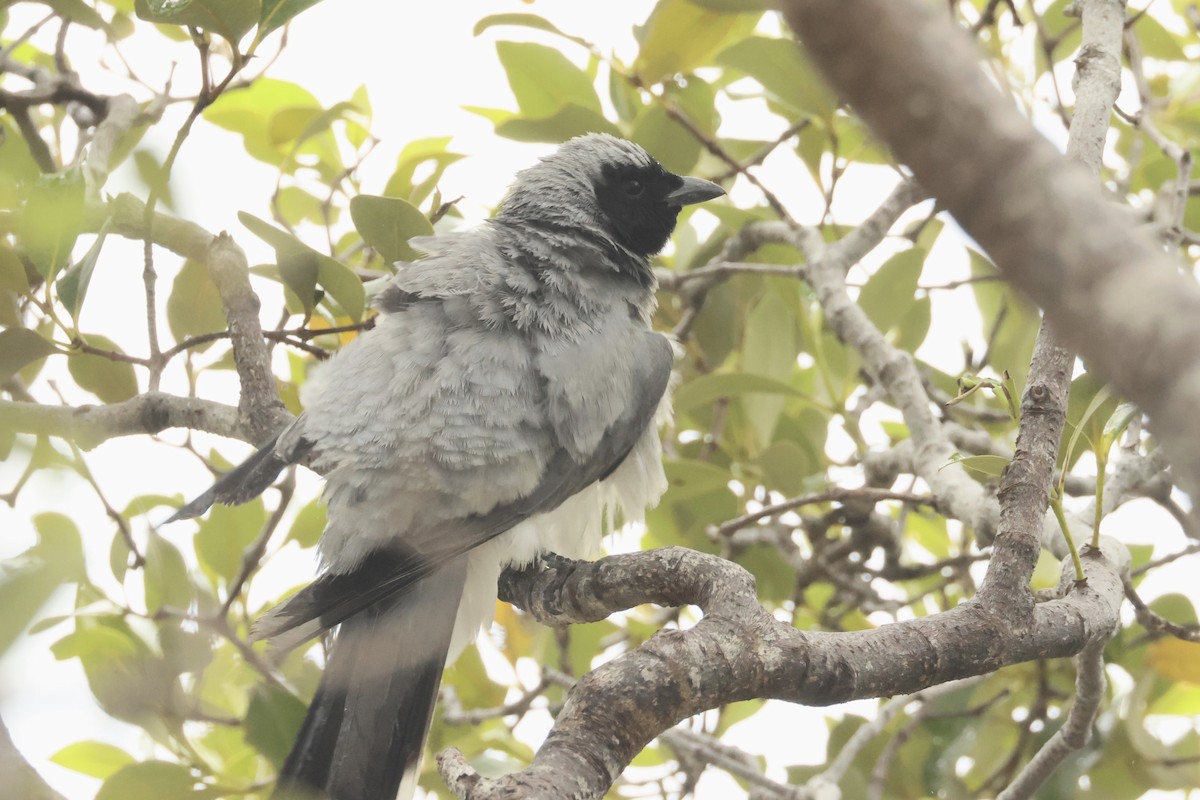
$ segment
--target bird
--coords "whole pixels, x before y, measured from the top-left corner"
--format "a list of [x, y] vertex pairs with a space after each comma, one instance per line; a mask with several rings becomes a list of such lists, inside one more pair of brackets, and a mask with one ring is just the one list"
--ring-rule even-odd
[[303, 414], [171, 519], [198, 517], [214, 503], [241, 504], [263, 492], [286, 466], [302, 461], [324, 476], [327, 523], [319, 541], [319, 577], [257, 620], [251, 636], [285, 650], [334, 630], [323, 674], [292, 749], [279, 772], [275, 797], [326, 797], [335, 800], [392, 800], [413, 795], [443, 669], [492, 621], [500, 571], [551, 554], [572, 558], [592, 557], [615, 522], [641, 519], [667, 489], [658, 428], [670, 412], [668, 390], [676, 356], [672, 339], [651, 329], [657, 283], [650, 259], [666, 246], [682, 208], [726, 194], [715, 182], [672, 174], [635, 142], [595, 132], [571, 139], [517, 175], [494, 216], [476, 228], [410, 240], [423, 257], [402, 263], [375, 299], [378, 322], [314, 370], [302, 390]]

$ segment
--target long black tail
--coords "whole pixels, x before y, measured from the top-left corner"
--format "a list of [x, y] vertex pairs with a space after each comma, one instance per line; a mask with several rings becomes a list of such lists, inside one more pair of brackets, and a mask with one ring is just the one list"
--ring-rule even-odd
[[465, 579], [465, 556], [443, 566], [400, 593], [384, 598], [344, 621], [338, 630], [326, 668], [297, 739], [279, 775], [275, 798], [321, 797], [333, 800], [394, 800], [402, 783], [410, 795], [416, 784], [424, 742], [429, 727]]

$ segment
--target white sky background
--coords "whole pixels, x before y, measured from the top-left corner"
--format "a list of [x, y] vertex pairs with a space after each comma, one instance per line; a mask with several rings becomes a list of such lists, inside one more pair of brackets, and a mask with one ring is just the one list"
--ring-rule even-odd
[[[517, 170], [551, 147], [514, 143], [494, 136], [490, 122], [460, 109], [463, 105], [515, 108], [494, 48], [497, 38], [534, 39], [555, 45], [581, 64], [584, 56], [564, 41], [514, 28], [497, 28], [476, 39], [470, 32], [477, 20], [491, 13], [535, 12], [631, 62], [637, 48], [630, 28], [646, 19], [652, 0], [613, 0], [597, 4], [566, 0], [542, 0], [529, 4], [513, 0], [455, 0], [438, 11], [402, 12], [404, 5], [356, 0], [328, 0], [301, 14], [290, 26], [288, 47], [268, 75], [302, 84], [327, 106], [349, 98], [358, 85], [366, 83], [374, 113], [371, 132], [383, 141], [362, 168], [365, 192], [381, 192], [402, 146], [416, 138], [453, 135], [452, 149], [470, 156], [449, 168], [440, 185], [445, 198], [466, 197], [459, 207], [470, 225], [487, 216]], [[99, 783], [49, 763], [47, 758], [67, 743], [84, 739], [112, 740], [142, 758], [151, 754], [137, 729], [117, 722], [95, 708], [77, 661], [58, 663], [47, 649], [64, 631], [60, 628], [22, 639], [0, 663], [0, 711], [24, 753], [49, 781], [72, 800], [92, 797]], [[247, 156], [239, 137], [200, 121], [185, 146], [172, 178], [178, 214], [212, 231], [229, 230], [256, 264], [269, 260], [271, 252], [239, 224], [236, 212], [244, 210], [266, 219], [276, 170]], [[134, 436], [101, 445], [86, 458], [115, 508], [140, 493], [195, 494], [210, 478], [194, 459]], [[140, 245], [108, 240], [82, 320], [82, 329], [111, 335], [130, 353], [146, 352]], [[0, 505], [0, 559], [20, 553], [35, 540], [27, 519], [42, 510], [64, 510], [78, 522], [95, 563], [105, 564], [111, 526], [93, 493], [42, 472], [24, 491], [15, 510]], [[725, 737], [727, 742], [767, 756], [773, 778], [783, 779], [783, 765], [824, 761], [825, 713], [774, 703]], [[920, 354], [951, 373], [961, 370], [963, 332], [979, 328], [969, 289], [934, 293], [934, 326]], [[197, 64], [188, 48], [152, 35], [137, 37], [148, 46], [123, 48], [138, 74], [151, 83], [162, 83], [176, 57], [174, 93], [194, 92]], [[820, 196], [806, 174], [774, 158], [756, 172], [802, 221], [818, 219]], [[881, 201], [893, 181], [885, 171], [850, 173], [838, 196], [834, 215], [841, 224], [859, 221]], [[1178, 548], [1182, 539], [1162, 540], [1158, 512], [1139, 502], [1106, 521], [1106, 530], [1130, 543], [1157, 542], [1157, 556]], [[742, 105], [725, 111], [722, 135], [766, 139], [780, 130], [781, 122]], [[76, 47], [100, 39], [75, 26], [68, 49], [86, 87], [102, 92], [127, 90], [125, 81], [111, 81]], [[921, 281], [929, 285], [966, 276], [965, 260], [945, 233]], [[312, 574], [312, 559], [286, 553], [273, 566], [282, 581], [299, 584]], [[187, 109], [178, 103], [154, 130], [160, 139], [151, 142], [161, 158]], [[710, 770], [697, 793], [700, 799], [734, 797], [741, 792], [727, 779]], [[231, 402], [237, 396], [233, 374], [204, 380], [202, 395]], [[127, 169], [115, 174], [105, 190], [146, 192]], [[264, 295], [264, 324], [274, 326], [278, 305], [270, 300], [275, 284], [257, 282]], [[164, 307], [175, 262], [162, 256], [159, 295]], [[753, 205], [761, 200], [752, 188], [740, 184], [731, 196], [736, 205]], [[0, 487], [9, 487], [18, 475], [13, 464], [0, 464]], [[164, 530], [168, 538], [186, 547], [191, 529]], [[55, 611], [69, 612], [72, 597], [64, 590], [52, 602]], [[17, 6], [12, 13], [38, 19], [44, 7]], [[213, 440], [231, 458], [248, 449]], [[846, 709], [865, 714], [876, 704], [865, 700]], [[1053, 122], [1044, 127], [1061, 145], [1062, 128]], [[300, 487], [310, 497], [318, 485], [310, 475]], [[269, 40], [261, 52], [271, 54], [275, 43]], [[45, 35], [35, 42], [50, 50]], [[71, 401], [95, 402], [82, 394]]]

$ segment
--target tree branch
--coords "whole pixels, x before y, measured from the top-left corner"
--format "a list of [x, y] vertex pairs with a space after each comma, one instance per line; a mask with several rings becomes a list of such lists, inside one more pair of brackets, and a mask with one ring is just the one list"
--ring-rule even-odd
[[716, 557], [680, 548], [666, 548], [583, 563], [555, 557], [520, 571], [506, 571], [500, 581], [501, 596], [543, 622], [557, 624], [593, 621], [646, 602], [700, 606], [705, 616], [690, 630], [663, 630], [640, 647], [586, 674], [573, 688], [549, 736], [526, 771], [494, 780], [477, 776], [455, 750], [439, 755], [439, 770], [457, 797], [472, 800], [521, 797], [600, 798], [630, 760], [652, 739], [681, 720], [724, 703], [754, 698], [772, 698], [813, 705], [829, 705], [854, 699], [905, 694], [948, 681], [988, 673], [1011, 663], [1075, 654], [1091, 641], [1106, 638], [1117, 622], [1123, 587], [1116, 568], [1097, 551], [1085, 555], [1088, 585], [1077, 587], [1068, 572], [1060, 584], [1060, 597], [1035, 608], [1032, 629], [1019, 633], [978, 603], [968, 602], [949, 612], [866, 631], [844, 633], [802, 632], [777, 619], [757, 603], [753, 578], [740, 566]]
[[1063, 726], [1059, 728], [1009, 786], [997, 796], [997, 800], [1023, 800], [1032, 796], [1066, 758], [1086, 744], [1105, 692], [1106, 683], [1103, 652], [1109, 636], [1105, 636], [1090, 643], [1076, 658], [1077, 672], [1075, 701]]
[[67, 800], [63, 796], [50, 787], [24, 758], [16, 747], [2, 719], [0, 719], [0, 785], [4, 786], [6, 796], [28, 800]]
[[31, 402], [0, 400], [0, 431], [54, 436], [70, 440], [87, 450], [111, 438], [135, 434], [157, 433], [169, 427], [188, 428], [253, 442], [252, 434], [234, 408], [207, 400], [150, 392], [141, 394], [122, 403], [98, 406], [54, 406]]
[[[155, 212], [151, 228], [152, 242], [184, 257], [205, 263], [221, 297], [228, 322], [241, 391], [239, 410], [252, 442], [259, 443], [288, 423], [292, 417], [282, 404], [270, 366], [270, 358], [259, 319], [259, 301], [250, 284], [245, 254], [227, 233], [213, 235], [199, 225]], [[92, 224], [97, 226], [104, 217], [111, 217], [111, 231], [131, 239], [143, 240], [146, 233], [145, 204], [130, 194], [121, 194], [102, 209], [90, 209]]]
[[1133, 220], [1104, 196], [1086, 170], [1065, 160], [979, 70], [973, 42], [938, 9], [914, 0], [786, 0], [784, 13], [833, 85], [978, 243], [982, 244], [1005, 274], [1044, 308], [1061, 336], [1122, 394], [1146, 409], [1181, 477], [1184, 488], [1200, 497], [1200, 436], [1196, 435], [1195, 408], [1200, 406], [1200, 364], [1193, 356], [1200, 348], [1200, 288], [1138, 231]]

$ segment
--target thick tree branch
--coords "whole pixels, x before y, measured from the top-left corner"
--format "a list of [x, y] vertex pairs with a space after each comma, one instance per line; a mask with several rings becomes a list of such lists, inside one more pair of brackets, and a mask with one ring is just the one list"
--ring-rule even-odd
[[50, 787], [24, 758], [17, 749], [4, 723], [0, 719], [0, 786], [4, 786], [4, 795], [25, 800], [66, 800], [63, 796]]
[[[180, 255], [206, 264], [210, 275], [221, 296], [228, 322], [241, 391], [239, 410], [243, 417], [245, 427], [254, 443], [261, 442], [292, 419], [279, 397], [258, 315], [260, 304], [249, 282], [249, 274], [245, 254], [228, 234], [222, 233], [215, 236], [196, 224], [155, 212], [151, 232], [154, 243]], [[133, 239], [142, 240], [145, 235], [145, 204], [130, 194], [122, 194], [101, 209], [92, 209], [93, 224], [98, 225], [106, 217], [111, 218], [111, 232]]]
[[253, 442], [252, 433], [245, 425], [235, 408], [210, 401], [149, 391], [119, 404], [95, 406], [54, 406], [31, 402], [0, 400], [0, 431], [55, 436], [73, 441], [86, 450], [114, 437], [136, 434], [157, 433], [167, 428], [177, 427], [203, 431]]
[[1147, 410], [1187, 491], [1200, 497], [1200, 438], [1194, 409], [1200, 406], [1200, 364], [1193, 356], [1200, 348], [1200, 288], [1138, 232], [1132, 219], [1104, 196], [1086, 170], [1064, 159], [979, 70], [973, 42], [938, 9], [915, 0], [786, 0], [784, 13], [830, 81], [915, 175], [987, 251], [1007, 276], [1044, 308], [1060, 335], [1121, 393]]
[[681, 548], [666, 548], [584, 562], [556, 558], [501, 577], [501, 595], [550, 625], [592, 621], [646, 602], [697, 605], [706, 613], [699, 623], [686, 631], [664, 629], [642, 646], [583, 676], [573, 689], [548, 738], [526, 771], [498, 779], [481, 778], [453, 751], [438, 758], [443, 777], [458, 796], [472, 800], [524, 797], [592, 798], [601, 797], [631, 759], [656, 735], [688, 717], [727, 702], [766, 697], [813, 705], [829, 705], [855, 699], [903, 694], [1028, 660], [1072, 655], [1094, 640], [1106, 638], [1117, 621], [1124, 590], [1117, 570], [1097, 551], [1086, 555], [1088, 585], [1076, 586], [1068, 573], [1060, 585], [1060, 598], [1036, 607], [1030, 631], [1018, 632], [978, 603], [969, 602], [949, 612], [866, 631], [843, 633], [804, 633], [777, 619], [758, 604], [751, 575], [732, 562]]

